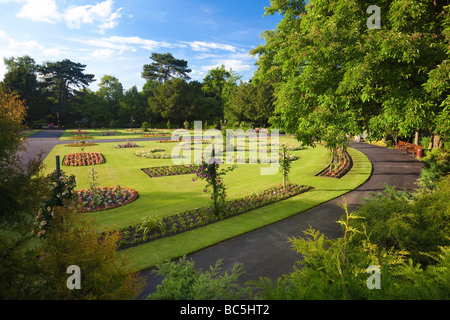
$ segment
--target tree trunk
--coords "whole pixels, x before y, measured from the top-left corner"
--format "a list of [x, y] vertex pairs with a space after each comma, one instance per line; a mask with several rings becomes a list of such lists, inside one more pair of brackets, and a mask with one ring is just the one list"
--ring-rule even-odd
[[[286, 190], [286, 172], [287, 171], [283, 170], [283, 187], [284, 189], [282, 190]], [[285, 163], [286, 159], [286, 152], [284, 148], [283, 150], [283, 163]]]
[[433, 149], [439, 148], [441, 145], [441, 138], [440, 134], [436, 133], [434, 133], [433, 138]]
[[415, 133], [415, 138], [414, 143], [415, 145], [419, 145], [419, 132], [420, 134], [419, 130], [416, 130]]

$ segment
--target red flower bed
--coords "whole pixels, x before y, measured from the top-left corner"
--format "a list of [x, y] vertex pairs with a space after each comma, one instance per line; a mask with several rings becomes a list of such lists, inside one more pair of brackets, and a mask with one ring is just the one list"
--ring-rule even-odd
[[63, 165], [70, 166], [85, 166], [101, 164], [105, 162], [105, 160], [102, 154], [95, 152], [86, 153], [82, 152], [84, 153], [78, 153], [66, 155], [63, 160]]

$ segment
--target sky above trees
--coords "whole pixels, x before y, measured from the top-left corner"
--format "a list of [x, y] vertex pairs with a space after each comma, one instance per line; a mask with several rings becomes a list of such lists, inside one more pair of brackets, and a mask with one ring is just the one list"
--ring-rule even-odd
[[266, 30], [275, 29], [281, 18], [277, 16], [264, 17], [265, 7], [271, 5], [269, 0], [222, 1], [190, 0], [88, 0], [84, 1], [66, 0], [0, 0], [0, 81], [5, 73], [3, 58], [16, 57], [29, 55], [39, 64], [49, 61], [58, 61], [67, 59], [87, 65], [86, 72], [95, 75], [96, 81], [90, 86], [95, 90], [102, 76], [107, 74], [117, 77], [123, 84], [125, 89], [136, 85], [140, 88], [146, 82], [141, 77], [143, 65], [151, 62], [150, 57], [152, 52], [164, 53], [171, 52], [176, 58], [188, 61], [188, 67], [193, 71], [188, 75], [194, 80], [203, 80], [209, 70], [223, 65], [242, 75], [242, 80], [247, 80], [253, 77], [256, 59], [249, 55], [250, 50], [263, 43], [260, 35]]

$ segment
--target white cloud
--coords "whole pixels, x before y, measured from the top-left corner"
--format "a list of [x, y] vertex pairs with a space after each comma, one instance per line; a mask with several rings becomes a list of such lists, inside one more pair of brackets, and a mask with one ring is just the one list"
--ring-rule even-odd
[[3, 63], [2, 57], [7, 57], [7, 58], [27, 55], [34, 56], [36, 52], [40, 52], [46, 49], [44, 46], [33, 40], [17, 41], [9, 36], [2, 30], [0, 30], [0, 79], [3, 79], [6, 69]]
[[63, 54], [63, 51], [59, 48], [47, 48], [49, 49], [44, 49], [42, 52], [43, 55], [47, 57], [48, 56], [55, 57], [59, 56]]
[[[53, 23], [64, 21], [69, 29], [80, 29], [83, 24], [95, 25], [100, 33], [104, 33], [108, 29], [112, 29], [118, 25], [118, 21], [122, 16], [121, 12], [123, 8], [120, 8], [114, 11], [114, 0], [105, 0], [94, 5], [72, 5], [65, 9], [63, 8], [59, 8], [55, 0], [15, 0], [15, 2], [24, 2], [24, 4], [17, 15], [17, 17], [30, 19], [34, 21]], [[1, 1], [6, 2], [5, 0], [0, 0]]]
[[44, 22], [53, 23], [60, 21], [61, 17], [56, 4], [56, 0], [25, 0], [25, 5], [21, 9], [21, 10], [17, 15], [17, 17], [24, 18], [28, 18], [34, 21], [40, 21]]
[[90, 45], [102, 48], [118, 50], [121, 54], [126, 51], [130, 51], [134, 52], [141, 48], [150, 51], [156, 50], [160, 48], [168, 48], [183, 47], [184, 45], [173, 44], [166, 42], [161, 42], [149, 39], [144, 39], [136, 36], [130, 37], [112, 36], [110, 37], [104, 37], [100, 39], [94, 39], [88, 40], [83, 42]]
[[211, 49], [227, 51], [236, 52], [237, 48], [231, 45], [216, 43], [210, 43], [198, 41], [193, 41], [195, 42], [189, 42], [189, 44], [194, 51], [210, 51]]
[[92, 56], [96, 58], [104, 58], [111, 57], [115, 52], [114, 50], [108, 49], [97, 49], [92, 52]]
[[248, 64], [244, 61], [243, 60], [239, 60], [227, 59], [225, 58], [221, 60], [217, 60], [217, 63], [216, 63], [212, 65], [208, 65], [202, 66], [202, 70], [208, 71], [224, 65], [226, 70], [232, 69], [233, 71], [237, 72], [248, 71], [252, 69], [252, 65]]
[[68, 8], [67, 9], [64, 14], [64, 18], [69, 28], [77, 29], [81, 28], [81, 23], [90, 24], [99, 23], [99, 30], [102, 34], [106, 29], [110, 29], [115, 27], [118, 25], [118, 21], [121, 17], [121, 13], [122, 7], [115, 11], [113, 11], [113, 0], [105, 0], [105, 1], [92, 5], [77, 6], [73, 5]]

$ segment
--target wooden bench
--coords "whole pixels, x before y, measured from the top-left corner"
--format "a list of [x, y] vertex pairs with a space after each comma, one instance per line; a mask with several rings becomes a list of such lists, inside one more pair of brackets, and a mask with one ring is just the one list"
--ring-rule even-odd
[[407, 143], [403, 141], [398, 141], [398, 143], [394, 143], [393, 147], [400, 150], [407, 152]]
[[422, 149], [422, 147], [414, 144], [409, 144], [407, 147], [407, 151], [408, 153], [412, 153], [414, 157], [417, 157], [419, 152], [419, 149]]
[[423, 149], [422, 147], [414, 144], [402, 141], [397, 142], [399, 143], [394, 143], [393, 147], [402, 151], [405, 151], [406, 153], [410, 153], [415, 157], [419, 155], [419, 149]]

